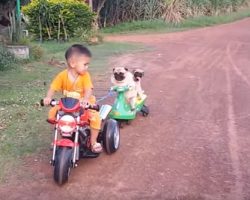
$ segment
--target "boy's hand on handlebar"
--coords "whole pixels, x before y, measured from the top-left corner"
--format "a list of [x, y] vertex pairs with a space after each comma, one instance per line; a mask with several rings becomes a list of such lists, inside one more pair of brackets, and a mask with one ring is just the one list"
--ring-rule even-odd
[[86, 108], [89, 104], [90, 103], [86, 100], [82, 99], [81, 101], [80, 99], [80, 105], [84, 108]]
[[52, 99], [48, 97], [45, 97], [43, 100], [44, 105], [46, 106], [50, 105], [50, 103]]

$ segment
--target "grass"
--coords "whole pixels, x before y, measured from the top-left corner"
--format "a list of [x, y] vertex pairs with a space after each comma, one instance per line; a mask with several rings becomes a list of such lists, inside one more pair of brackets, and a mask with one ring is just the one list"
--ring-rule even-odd
[[[0, 182], [4, 181], [7, 174], [18, 171], [16, 169], [24, 157], [37, 152], [48, 149], [51, 141], [51, 130], [49, 125], [45, 121], [47, 114], [49, 108], [41, 108], [38, 106], [40, 98], [43, 98], [46, 93], [49, 84], [54, 75], [64, 68], [52, 66], [48, 64], [52, 57], [57, 60], [62, 61], [64, 60], [64, 51], [72, 44], [68, 43], [42, 43], [41, 45], [45, 50], [44, 58], [39, 62], [33, 62], [22, 65], [8, 71], [0, 72], [0, 157]], [[138, 51], [141, 46], [123, 43], [104, 43], [100, 45], [90, 47], [93, 54], [93, 61], [90, 67], [90, 71], [94, 73], [102, 73], [107, 67], [108, 59], [123, 53]]]
[[185, 30], [193, 28], [203, 27], [216, 25], [219, 24], [223, 24], [250, 17], [250, 9], [244, 9], [233, 13], [215, 16], [203, 16], [191, 18], [189, 18], [185, 20], [178, 24], [169, 23], [162, 20], [137, 21], [122, 23], [112, 27], [102, 29], [103, 34], [115, 34], [140, 33], [163, 32], [172, 32]]
[[[91, 46], [89, 47], [93, 55], [92, 64], [92, 68], [91, 66], [92, 73], [94, 73], [102, 69], [106, 69], [103, 66], [107, 65], [107, 57], [119, 55], [123, 53], [128, 53], [128, 52], [137, 50], [144, 47], [142, 45], [136, 44], [133, 45], [128, 43], [117, 43], [107, 42], [109, 43], [104, 43], [100, 44], [97, 46]], [[52, 57], [58, 60], [64, 60], [64, 54], [66, 50], [69, 46], [69, 44], [65, 43], [66, 44], [61, 44], [59, 49], [57, 43], [49, 42], [41, 45], [45, 50], [46, 48], [46, 53], [45, 59], [50, 60]]]

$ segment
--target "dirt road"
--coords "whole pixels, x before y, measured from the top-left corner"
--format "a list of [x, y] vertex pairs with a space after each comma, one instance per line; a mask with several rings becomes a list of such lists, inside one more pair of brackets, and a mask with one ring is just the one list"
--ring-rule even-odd
[[178, 33], [138, 36], [115, 36], [107, 38], [108, 40], [141, 42], [150, 47], [150, 51], [136, 54], [128, 54], [113, 60], [111, 64], [125, 65], [131, 68], [144, 68], [146, 76], [143, 81], [143, 86], [149, 97], [148, 102], [151, 112], [150, 116], [146, 118], [140, 116], [122, 131], [121, 149], [114, 156], [101, 155], [99, 159], [81, 161], [79, 167], [72, 172], [69, 183], [62, 187], [58, 187], [53, 183], [51, 168], [48, 164], [46, 155], [34, 164], [33, 169], [25, 167], [31, 176], [25, 181], [11, 182], [0, 189], [0, 199], [12, 199], [25, 200], [35, 199], [39, 200], [48, 199], [73, 199], [130, 200], [159, 199], [172, 200], [176, 199], [185, 200], [250, 200], [250, 40], [250, 18], [230, 24]]

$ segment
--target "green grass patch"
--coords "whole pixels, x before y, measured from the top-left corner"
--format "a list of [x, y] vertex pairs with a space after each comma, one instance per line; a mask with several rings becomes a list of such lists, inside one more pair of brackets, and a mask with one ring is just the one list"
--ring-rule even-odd
[[[96, 46], [89, 46], [90, 50], [91, 50], [93, 58], [92, 61], [92, 65], [90, 69], [94, 72], [97, 70], [100, 70], [105, 69], [104, 65], [107, 65], [107, 58], [111, 56], [115, 56], [120, 55], [123, 53], [128, 53], [130, 52], [142, 50], [144, 47], [140, 44], [120, 43], [105, 42]], [[41, 45], [45, 50], [45, 60], [49, 61], [53, 58], [57, 60], [59, 60], [63, 61], [64, 59], [64, 55], [66, 50], [72, 43], [66, 43], [58, 45], [56, 42], [47, 42], [49, 43], [44, 43]]]
[[102, 29], [102, 33], [109, 34], [117, 34], [124, 33], [122, 34], [131, 33], [141, 33], [164, 32], [170, 32], [181, 31], [193, 28], [211, 26], [219, 24], [223, 24], [250, 17], [250, 9], [244, 9], [233, 13], [215, 16], [201, 16], [187, 19], [178, 24], [169, 23], [162, 20], [135, 21], [124, 23], [111, 27]]
[[[38, 106], [39, 100], [44, 97], [48, 88], [50, 82], [56, 73], [64, 69], [64, 67], [53, 66], [47, 63], [53, 59], [61, 62], [64, 61], [64, 55], [65, 51], [72, 43], [64, 43], [60, 44], [55, 42], [43, 43], [41, 45], [45, 52], [43, 59], [40, 61], [23, 64], [13, 69], [2, 72], [0, 72], [0, 157], [0, 182], [3, 181], [10, 172], [16, 171], [15, 167], [19, 164], [23, 157], [49, 148], [51, 141], [51, 132], [50, 125], [45, 122], [49, 108], [42, 108]], [[133, 52], [140, 50], [142, 50], [142, 46], [123, 43], [104, 43], [100, 45], [90, 47], [93, 54], [93, 61], [90, 66], [90, 70], [93, 76], [97, 73], [102, 73], [107, 69], [108, 59], [114, 56], [120, 55], [124, 53]]]

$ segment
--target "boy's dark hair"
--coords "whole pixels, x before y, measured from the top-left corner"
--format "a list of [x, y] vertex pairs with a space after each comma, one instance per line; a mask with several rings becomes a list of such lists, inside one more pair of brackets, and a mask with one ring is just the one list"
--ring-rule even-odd
[[89, 57], [92, 57], [92, 55], [89, 49], [86, 47], [80, 44], [75, 44], [73, 45], [69, 48], [67, 50], [65, 54], [65, 59], [68, 60], [72, 55], [76, 53], [79, 54], [85, 55]]

